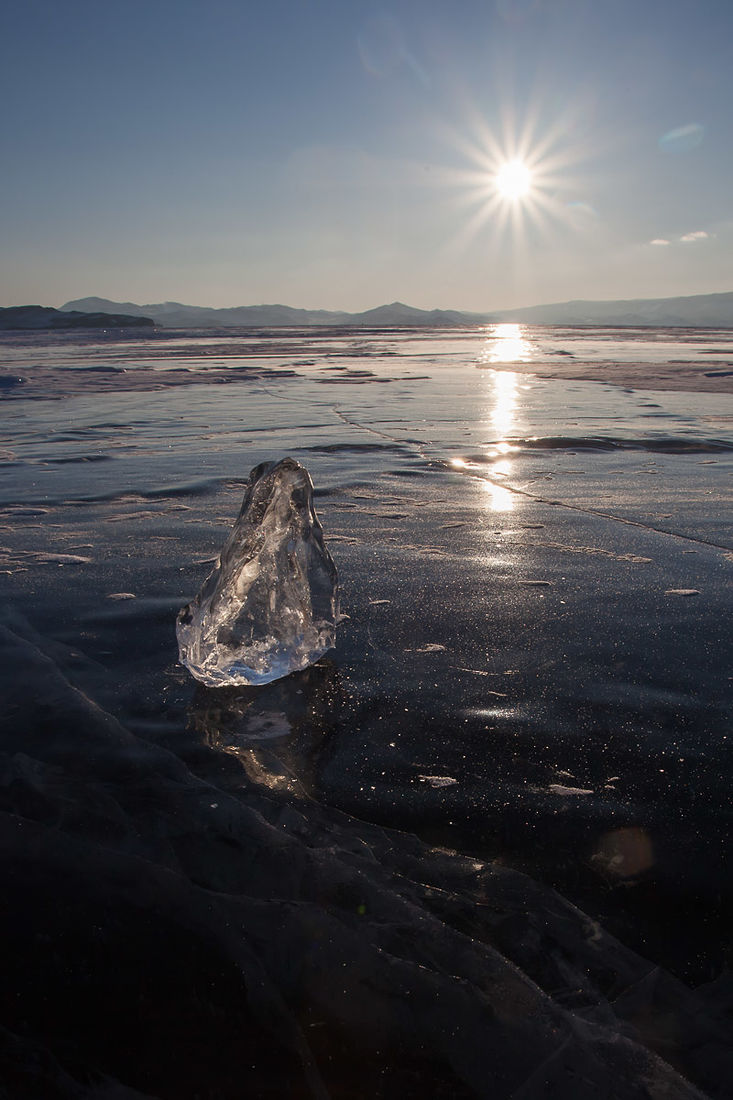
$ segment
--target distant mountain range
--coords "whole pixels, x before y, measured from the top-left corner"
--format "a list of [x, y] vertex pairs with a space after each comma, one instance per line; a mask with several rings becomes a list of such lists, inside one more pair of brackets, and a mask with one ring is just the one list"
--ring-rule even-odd
[[411, 326], [450, 327], [486, 323], [519, 322], [535, 324], [649, 326], [733, 327], [733, 292], [670, 298], [611, 301], [574, 301], [486, 313], [472, 313], [449, 310], [422, 310], [397, 302], [359, 313], [298, 309], [282, 305], [243, 306], [219, 309], [168, 302], [141, 306], [130, 302], [121, 303], [94, 297], [67, 302], [61, 310], [153, 318], [157, 325], [169, 328], [187, 328], [241, 326], [264, 327], [321, 325], [378, 327]]
[[28, 305], [16, 307], [0, 308], [0, 330], [62, 330], [82, 328], [119, 328], [147, 326], [152, 327], [155, 323], [151, 318], [140, 315], [123, 315], [107, 311], [85, 312], [64, 309], [60, 311], [53, 308], [36, 305]]
[[234, 307], [220, 309], [169, 302], [141, 306], [131, 302], [119, 303], [96, 297], [91, 297], [65, 303], [61, 310], [123, 311], [127, 314], [152, 317], [156, 324], [169, 328], [246, 326], [261, 327], [341, 325], [386, 326], [447, 326], [480, 323], [485, 315], [446, 310], [422, 310], [397, 302], [359, 313], [300, 309], [278, 304]]
[[546, 324], [684, 327], [733, 327], [733, 292], [669, 298], [598, 301], [579, 300], [556, 304], [527, 307], [492, 315], [492, 320], [508, 320], [532, 324]]

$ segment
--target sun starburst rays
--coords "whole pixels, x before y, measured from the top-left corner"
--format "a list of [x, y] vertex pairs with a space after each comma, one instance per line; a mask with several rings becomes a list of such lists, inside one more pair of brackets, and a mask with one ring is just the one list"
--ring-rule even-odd
[[541, 120], [539, 107], [528, 107], [520, 124], [514, 111], [503, 105], [498, 130], [494, 130], [473, 106], [466, 113], [467, 126], [460, 135], [453, 129], [449, 141], [464, 157], [467, 167], [451, 171], [449, 181], [456, 200], [463, 209], [462, 220], [451, 245], [451, 251], [464, 252], [480, 237], [497, 247], [509, 236], [517, 258], [528, 250], [530, 241], [550, 243], [564, 237], [572, 230], [573, 200], [582, 194], [582, 182], [577, 172], [584, 150], [568, 139], [573, 128], [571, 119], [562, 114], [551, 121]]

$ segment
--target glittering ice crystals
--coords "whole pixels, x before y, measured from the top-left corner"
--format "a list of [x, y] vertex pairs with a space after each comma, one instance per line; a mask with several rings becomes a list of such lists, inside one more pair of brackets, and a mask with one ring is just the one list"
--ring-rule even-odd
[[213, 570], [195, 599], [180, 611], [176, 625], [180, 659], [195, 678], [210, 686], [262, 685], [310, 665], [335, 645], [335, 629], [339, 618], [337, 570], [324, 542], [323, 531], [313, 506], [313, 486], [307, 470], [291, 457], [276, 463], [263, 463], [252, 470], [238, 518]]

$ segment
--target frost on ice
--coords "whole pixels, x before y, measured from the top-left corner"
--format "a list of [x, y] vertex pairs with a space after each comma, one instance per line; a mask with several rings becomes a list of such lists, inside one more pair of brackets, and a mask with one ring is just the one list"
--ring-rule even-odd
[[322, 527], [314, 510], [312, 481], [306, 469], [290, 457], [275, 463], [263, 463], [252, 470], [238, 518], [213, 570], [195, 599], [179, 612], [176, 625], [180, 660], [197, 679], [210, 686], [260, 685], [270, 682], [312, 664], [335, 644], [335, 629], [339, 617], [337, 570], [324, 542]]

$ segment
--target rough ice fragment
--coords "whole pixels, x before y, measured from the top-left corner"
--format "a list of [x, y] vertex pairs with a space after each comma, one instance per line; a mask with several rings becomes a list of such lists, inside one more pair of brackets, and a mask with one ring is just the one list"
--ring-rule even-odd
[[263, 463], [252, 470], [238, 518], [214, 568], [195, 599], [179, 612], [176, 625], [180, 660], [197, 679], [210, 686], [262, 685], [314, 663], [335, 644], [335, 629], [339, 618], [337, 570], [324, 542], [322, 528], [314, 509], [312, 481], [306, 469], [290, 457], [275, 463]]

